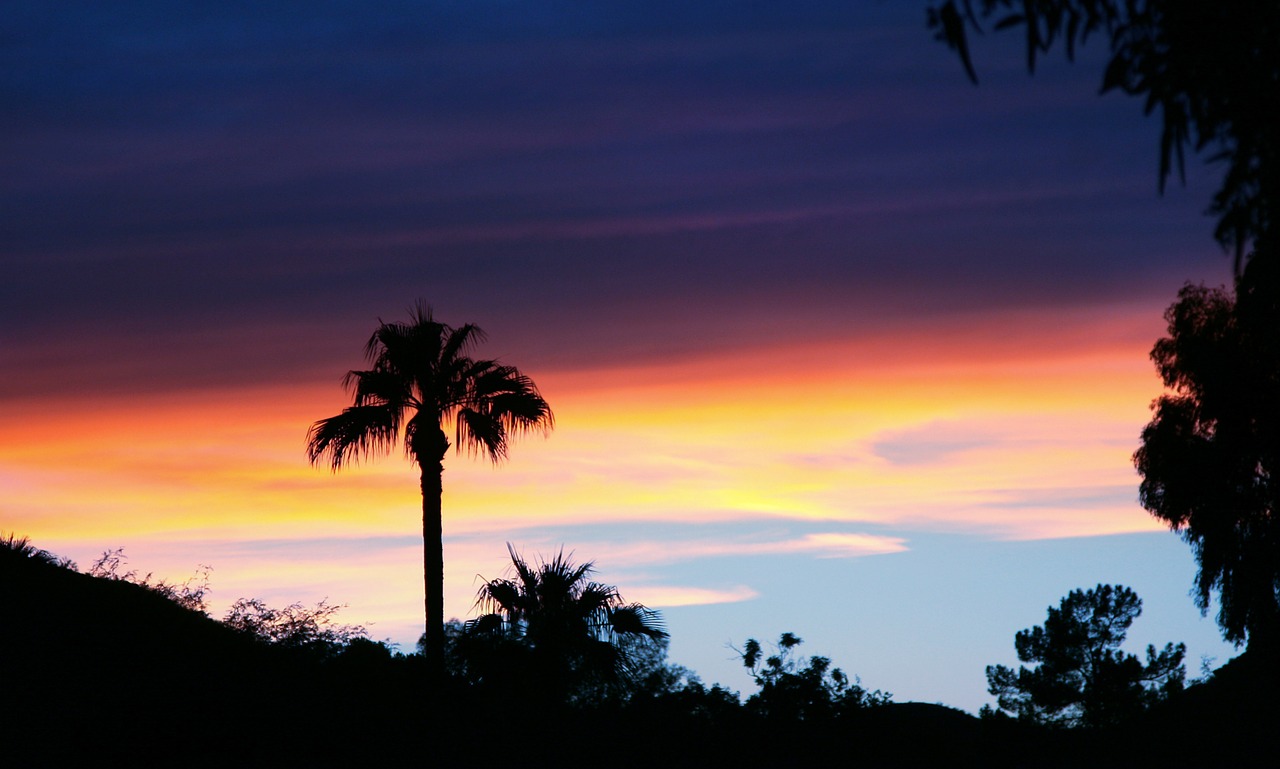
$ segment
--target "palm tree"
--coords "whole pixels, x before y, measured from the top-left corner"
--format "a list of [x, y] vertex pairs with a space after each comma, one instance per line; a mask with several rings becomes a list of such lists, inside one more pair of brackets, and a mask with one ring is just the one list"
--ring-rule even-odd
[[520, 658], [518, 667], [498, 661], [497, 670], [533, 678], [535, 686], [552, 701], [564, 701], [623, 683], [635, 672], [644, 644], [656, 643], [667, 637], [657, 613], [637, 603], [625, 603], [617, 588], [592, 581], [593, 563], [576, 565], [561, 551], [552, 559], [531, 566], [508, 544], [514, 572], [513, 577], [487, 581], [479, 590], [477, 604], [485, 614], [467, 624], [467, 636], [504, 639], [515, 643], [497, 647], [500, 653]]
[[486, 338], [481, 329], [471, 323], [454, 328], [434, 320], [431, 308], [420, 303], [410, 311], [410, 322], [380, 323], [364, 348], [371, 369], [346, 373], [342, 385], [352, 393], [354, 403], [337, 415], [314, 423], [307, 434], [308, 453], [311, 464], [329, 464], [334, 471], [365, 456], [388, 452], [402, 441], [407, 457], [420, 468], [423, 516], [425, 613], [426, 625], [424, 652], [431, 670], [442, 673], [444, 637], [442, 523], [441, 506], [443, 459], [451, 444], [445, 428], [452, 427], [456, 449], [484, 455], [496, 463], [506, 457], [509, 436], [532, 430], [549, 431], [554, 423], [553, 413], [531, 379], [514, 367], [468, 356], [474, 346]]
[[0, 535], [0, 556], [16, 559], [38, 561], [48, 563], [58, 563], [57, 557], [47, 551], [39, 548], [32, 544], [29, 538], [25, 536], [20, 537], [14, 532], [7, 535]]

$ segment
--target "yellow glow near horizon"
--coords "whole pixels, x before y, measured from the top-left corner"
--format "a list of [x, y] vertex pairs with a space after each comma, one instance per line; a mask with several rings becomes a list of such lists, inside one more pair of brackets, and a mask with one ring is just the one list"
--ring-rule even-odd
[[[1161, 528], [1135, 504], [1137, 478], [1128, 460], [1159, 384], [1144, 354], [1159, 329], [1123, 309], [1066, 322], [1034, 316], [983, 318], [949, 329], [742, 351], [694, 360], [582, 371], [531, 372], [556, 410], [557, 430], [545, 441], [534, 435], [516, 443], [504, 467], [455, 455], [446, 462], [445, 529], [449, 536], [490, 535], [500, 543], [511, 530], [537, 526], [634, 521], [712, 522], [770, 518], [815, 522], [841, 527], [808, 543], [781, 543], [758, 552], [807, 552], [817, 557], [893, 551], [902, 541], [862, 539], [860, 552], [847, 528], [863, 524], [914, 530], [977, 532], [1000, 538], [1090, 536]], [[340, 390], [326, 383], [306, 388], [265, 387], [57, 404], [8, 404], [0, 435], [0, 529], [30, 536], [39, 544], [100, 542], [99, 549], [123, 544], [418, 536], [420, 513], [416, 468], [397, 455], [333, 473], [307, 465], [303, 442], [310, 423], [347, 405]], [[373, 561], [349, 569], [335, 562], [323, 568], [356, 583], [402, 581], [405, 597], [420, 587], [405, 575], [420, 567], [408, 546], [393, 566]], [[290, 569], [315, 572], [316, 562], [299, 565], [277, 560], [233, 576], [233, 584], [290, 582]], [[451, 559], [450, 575], [468, 575], [494, 562], [492, 555]], [[665, 557], [711, 557], [708, 548], [667, 544]], [[466, 602], [467, 588], [452, 584], [451, 600]], [[680, 587], [651, 588], [676, 600]], [[746, 595], [726, 586], [722, 599]]]

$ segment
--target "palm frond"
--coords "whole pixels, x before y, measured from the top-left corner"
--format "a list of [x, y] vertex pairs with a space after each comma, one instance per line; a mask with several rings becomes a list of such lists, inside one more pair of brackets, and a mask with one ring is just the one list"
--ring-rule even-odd
[[495, 615], [501, 614], [509, 616], [518, 621], [523, 612], [521, 591], [512, 581], [499, 579], [485, 583], [480, 589], [477, 599], [476, 606]]
[[468, 323], [456, 328], [446, 327], [447, 331], [445, 340], [440, 349], [440, 361], [446, 361], [467, 358], [471, 350], [488, 338], [485, 332], [476, 325]]
[[469, 633], [495, 633], [499, 632], [503, 629], [504, 623], [502, 616], [495, 613], [490, 613], [481, 616], [469, 621], [465, 625], [465, 630]]
[[57, 565], [71, 562], [64, 559], [60, 559], [52, 553], [36, 546], [25, 536], [19, 537], [14, 531], [6, 535], [0, 537], [0, 554]]
[[603, 625], [607, 620], [609, 610], [619, 603], [621, 599], [615, 587], [592, 582], [581, 587], [575, 602], [584, 618], [596, 625]]
[[366, 359], [372, 364], [376, 364], [385, 359], [388, 343], [394, 346], [398, 343], [395, 341], [403, 336], [401, 329], [404, 324], [383, 322], [380, 318], [379, 324], [372, 333], [365, 345], [364, 352]]
[[0, 549], [7, 550], [17, 555], [24, 557], [31, 557], [40, 550], [31, 543], [29, 538], [25, 536], [18, 536], [15, 531], [0, 537]]
[[410, 382], [397, 372], [379, 369], [365, 371], [350, 371], [343, 377], [343, 385], [353, 396], [354, 405], [390, 405], [400, 408], [417, 407], [418, 403], [414, 396]]
[[465, 445], [469, 453], [483, 453], [496, 463], [506, 458], [508, 435], [536, 430], [548, 431], [554, 426], [554, 415], [530, 378], [513, 367], [499, 365], [492, 361], [474, 361], [464, 372], [465, 391], [459, 399], [459, 407], [454, 418], [459, 450]]
[[524, 432], [534, 430], [539, 430], [545, 433], [554, 427], [554, 414], [530, 378], [512, 369], [504, 379], [503, 388], [495, 392], [487, 398], [491, 413], [502, 422], [506, 429], [513, 432]]
[[502, 421], [506, 430], [515, 433], [535, 431], [547, 433], [554, 427], [554, 416], [548, 404], [535, 392], [531, 393], [507, 393], [498, 395], [491, 399], [492, 412]]
[[471, 408], [459, 409], [454, 418], [456, 439], [456, 445], [460, 451], [464, 447], [470, 455], [482, 453], [496, 463], [505, 459], [507, 455], [507, 438], [506, 431], [501, 421], [482, 411]]
[[346, 408], [340, 414], [314, 423], [308, 432], [307, 443], [308, 458], [312, 464], [329, 464], [333, 470], [376, 453], [384, 453], [394, 447], [398, 441], [403, 410], [386, 405], [365, 405]]
[[643, 636], [656, 640], [665, 638], [669, 635], [662, 626], [662, 620], [659, 613], [640, 604], [635, 603], [619, 607], [609, 612], [609, 623], [614, 634], [637, 636]]
[[507, 549], [512, 562], [513, 567], [522, 584], [527, 587], [536, 584], [537, 580], [535, 571], [529, 565], [517, 552], [515, 548], [511, 543], [507, 543]]

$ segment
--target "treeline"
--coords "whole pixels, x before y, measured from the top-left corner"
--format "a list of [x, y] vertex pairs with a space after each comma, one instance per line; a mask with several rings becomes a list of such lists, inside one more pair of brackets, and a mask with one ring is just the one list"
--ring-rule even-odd
[[[1102, 724], [1077, 703], [1031, 716], [977, 718], [945, 706], [894, 702], [887, 693], [867, 690], [824, 657], [801, 654], [802, 639], [788, 632], [771, 644], [749, 640], [740, 652], [757, 688], [744, 698], [665, 661], [665, 639], [656, 616], [646, 614], [563, 558], [518, 568], [508, 584], [516, 589], [477, 621], [448, 625], [448, 674], [439, 679], [419, 653], [400, 653], [354, 626], [340, 624], [330, 604], [276, 610], [249, 599], [218, 622], [203, 609], [204, 581], [172, 585], [122, 570], [118, 552], [84, 574], [12, 536], [0, 548], [0, 654], [6, 674], [0, 703], [8, 714], [5, 765], [181, 766], [312, 767], [452, 762], [558, 767], [570, 761], [605, 760], [616, 766], [814, 766], [816, 762], [873, 766], [1116, 766], [1157, 759], [1172, 767], [1242, 755], [1269, 739], [1276, 666], [1246, 654], [1209, 682], [1179, 691], [1177, 674], [1165, 675], [1162, 693], [1119, 719]], [[1114, 589], [1072, 593], [1033, 638], [1080, 637], [1071, 617], [1119, 617], [1119, 639], [1137, 607], [1128, 593]], [[1114, 671], [1134, 668], [1119, 651], [1075, 648], [1085, 659], [1111, 659], [1097, 670], [1100, 680], [1115, 681]], [[1214, 725], [1218, 735], [1212, 743], [1169, 734], [1170, 723]], [[592, 605], [634, 612], [648, 631], [622, 632], [624, 620], [585, 610]], [[598, 631], [557, 638], [581, 619], [595, 616]], [[1080, 714], [1079, 728], [1065, 728], [1064, 714]], [[1262, 708], [1252, 697], [1266, 690]]]

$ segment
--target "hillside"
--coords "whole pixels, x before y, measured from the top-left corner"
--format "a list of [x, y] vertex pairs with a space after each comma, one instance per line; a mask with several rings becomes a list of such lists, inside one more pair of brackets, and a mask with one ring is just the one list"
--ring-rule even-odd
[[357, 658], [323, 666], [306, 656], [266, 646], [200, 613], [185, 609], [155, 592], [125, 581], [94, 578], [0, 548], [0, 657], [5, 663], [0, 708], [7, 713], [5, 755], [59, 766], [88, 761], [97, 766], [269, 766], [335, 765], [353, 755], [341, 736], [371, 716], [368, 703], [354, 696], [356, 673], [388, 695], [398, 690]]
[[92, 577], [0, 548], [0, 657], [4, 662], [0, 707], [6, 712], [5, 765], [182, 766], [306, 767], [383, 765], [415, 761], [562, 766], [568, 751], [580, 756], [607, 755], [612, 766], [813, 766], [817, 765], [1022, 767], [1123, 766], [1192, 766], [1247, 762], [1258, 748], [1270, 749], [1276, 712], [1272, 697], [1278, 680], [1274, 657], [1246, 653], [1227, 665], [1207, 684], [1195, 686], [1126, 728], [1100, 733], [1049, 731], [1005, 720], [983, 721], [945, 706], [900, 702], [868, 710], [852, 718], [825, 723], [752, 719], [737, 707], [707, 710], [708, 700], [672, 697], [624, 707], [589, 710], [530, 708], [528, 696], [491, 701], [463, 687], [430, 687], [416, 658], [350, 653], [326, 660], [269, 646], [136, 584]]

